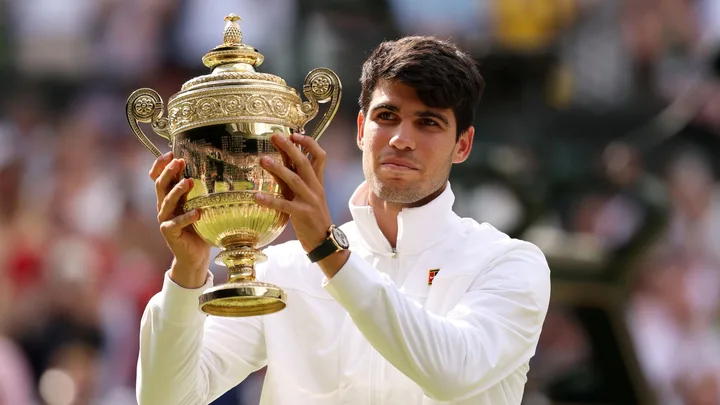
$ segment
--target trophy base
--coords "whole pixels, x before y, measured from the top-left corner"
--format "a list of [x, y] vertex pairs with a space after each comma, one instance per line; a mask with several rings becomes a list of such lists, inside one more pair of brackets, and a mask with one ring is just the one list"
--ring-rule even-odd
[[245, 281], [241, 280], [222, 284], [208, 289], [200, 296], [200, 310], [209, 315], [227, 317], [244, 317], [266, 315], [278, 312], [286, 307], [286, 293], [277, 286], [257, 281]]

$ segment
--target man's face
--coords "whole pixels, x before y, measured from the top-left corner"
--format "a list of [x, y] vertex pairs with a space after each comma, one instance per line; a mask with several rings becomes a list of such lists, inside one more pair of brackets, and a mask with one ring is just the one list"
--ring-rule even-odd
[[424, 199], [445, 186], [452, 164], [463, 162], [470, 153], [474, 131], [472, 127], [463, 133], [460, 139], [456, 141], [457, 126], [454, 114], [451, 109], [430, 108], [421, 101], [413, 88], [402, 83], [389, 81], [380, 81], [373, 92], [366, 117], [361, 112], [358, 116], [358, 145], [363, 152], [363, 172], [370, 188], [378, 197], [386, 202], [411, 205]]

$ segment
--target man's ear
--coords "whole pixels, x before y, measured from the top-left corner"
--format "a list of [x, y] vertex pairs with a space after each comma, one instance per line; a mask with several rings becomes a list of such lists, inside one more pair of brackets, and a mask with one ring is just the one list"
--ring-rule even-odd
[[457, 164], [463, 162], [469, 157], [472, 147], [474, 136], [475, 131], [473, 126], [469, 126], [462, 134], [456, 144], [453, 159], [453, 163]]
[[358, 111], [357, 122], [357, 145], [361, 151], [362, 149], [363, 151], [364, 143], [364, 116], [362, 111]]

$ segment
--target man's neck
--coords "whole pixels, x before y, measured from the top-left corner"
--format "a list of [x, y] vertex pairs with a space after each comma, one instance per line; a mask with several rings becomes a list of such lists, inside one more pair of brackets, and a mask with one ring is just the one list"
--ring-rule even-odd
[[368, 190], [368, 203], [372, 209], [379, 228], [393, 249], [396, 248], [398, 231], [398, 224], [397, 217], [403, 208], [412, 208], [422, 206], [437, 198], [445, 189], [445, 185], [438, 190], [426, 197], [416, 202], [408, 204], [398, 203], [391, 203], [383, 200], [376, 195], [372, 190]]

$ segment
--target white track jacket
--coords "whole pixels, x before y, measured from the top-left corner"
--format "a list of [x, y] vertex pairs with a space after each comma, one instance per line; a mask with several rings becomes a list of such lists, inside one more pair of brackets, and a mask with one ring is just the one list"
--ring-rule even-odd
[[166, 276], [162, 290], [149, 301], [142, 319], [137, 379], [137, 398], [140, 405], [206, 405], [259, 369], [267, 365], [261, 405], [487, 405], [520, 404], [531, 357], [535, 352], [550, 297], [550, 272], [544, 256], [538, 248], [527, 242], [512, 239], [489, 225], [461, 218], [452, 211], [454, 200], [449, 184], [443, 193], [425, 206], [403, 210], [398, 217], [399, 230], [396, 249], [392, 249], [379, 229], [367, 199], [367, 185], [359, 186], [349, 203], [354, 220], [341, 226], [350, 241], [351, 257], [329, 282], [317, 265], [310, 263], [297, 240], [265, 248], [269, 260], [257, 266], [258, 279], [279, 285], [287, 292], [287, 308], [277, 313], [260, 317], [238, 318], [207, 317], [198, 310], [198, 296], [213, 283], [210, 272], [206, 286], [192, 290], [180, 288]]

